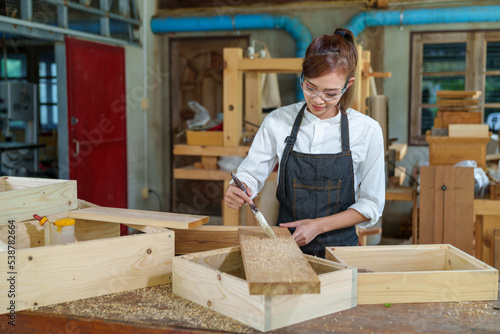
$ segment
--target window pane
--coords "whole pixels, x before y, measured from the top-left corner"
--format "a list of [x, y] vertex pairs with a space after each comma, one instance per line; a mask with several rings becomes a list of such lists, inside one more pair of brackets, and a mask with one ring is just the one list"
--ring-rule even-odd
[[46, 103], [48, 102], [47, 95], [47, 79], [40, 79], [39, 84], [39, 99], [40, 103]]
[[57, 92], [57, 79], [52, 79], [51, 82], [51, 98], [50, 102], [55, 103], [57, 103], [58, 99]]
[[487, 70], [500, 70], [500, 42], [488, 42], [487, 45], [486, 69]]
[[432, 72], [455, 71], [466, 71], [466, 43], [447, 43], [445, 44], [424, 44], [423, 53], [423, 72]]
[[422, 83], [422, 104], [435, 104], [437, 99], [436, 94], [437, 91], [446, 90], [457, 90], [461, 91], [465, 90], [465, 76], [448, 76], [444, 77], [424, 76]]
[[52, 119], [54, 127], [54, 128], [57, 127], [58, 121], [58, 109], [57, 105], [53, 105], [55, 106], [52, 106]]
[[486, 122], [489, 126], [491, 132], [492, 130], [494, 133], [498, 133], [500, 129], [500, 108], [486, 108], [485, 111], [485, 124]]
[[39, 62], [39, 77], [45, 77], [47, 74], [47, 64], [44, 62]]
[[48, 122], [48, 106], [46, 105], [40, 105], [40, 123], [42, 128], [44, 128], [47, 126]]
[[438, 108], [423, 108], [422, 111], [422, 116], [421, 127], [422, 131], [421, 134], [424, 135], [427, 130], [431, 130], [434, 124], [434, 118], [436, 117]]
[[500, 76], [486, 76], [486, 78], [485, 85], [486, 83], [485, 92], [485, 103], [499, 103], [500, 101]]
[[51, 75], [52, 77], [56, 77], [57, 75], [57, 67], [55, 63], [52, 63], [51, 66]]

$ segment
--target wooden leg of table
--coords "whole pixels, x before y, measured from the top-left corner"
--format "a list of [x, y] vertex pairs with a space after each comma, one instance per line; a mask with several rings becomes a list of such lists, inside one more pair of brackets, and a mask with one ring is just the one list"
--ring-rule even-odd
[[[228, 226], [239, 226], [240, 224], [240, 212], [241, 211], [232, 209], [226, 206], [224, 200], [222, 200], [222, 211], [223, 225]], [[230, 180], [225, 180], [224, 183], [224, 193], [225, 191], [229, 185]]]

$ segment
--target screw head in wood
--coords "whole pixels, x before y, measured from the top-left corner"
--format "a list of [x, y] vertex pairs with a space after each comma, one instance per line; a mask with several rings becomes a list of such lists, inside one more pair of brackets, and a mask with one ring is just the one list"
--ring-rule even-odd
[[72, 201], [68, 201], [68, 205], [71, 205], [72, 203]]
[[221, 281], [219, 280], [221, 280], [221, 276], [219, 273], [217, 276], [217, 280]]
[[34, 302], [34, 305], [35, 307], [39, 305], [38, 304], [37, 302]]
[[208, 307], [211, 307], [212, 305], [211, 301], [208, 301], [207, 304]]
[[228, 109], [231, 111], [235, 110], [234, 109], [234, 106], [233, 105], [229, 105]]
[[152, 252], [152, 250], [151, 249], [147, 249], [147, 254], [151, 254]]
[[31, 257], [30, 255], [28, 258], [29, 261], [32, 261], [33, 259], [32, 255]]

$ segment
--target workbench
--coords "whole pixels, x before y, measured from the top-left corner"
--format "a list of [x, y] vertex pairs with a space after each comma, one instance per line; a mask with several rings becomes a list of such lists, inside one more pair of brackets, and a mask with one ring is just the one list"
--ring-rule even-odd
[[[8, 316], [3, 314], [0, 318], [0, 333], [6, 333], [104, 333], [138, 334], [227, 332], [236, 333], [261, 333], [256, 330], [204, 307], [198, 305], [172, 294], [172, 284], [158, 286], [60, 304], [16, 313], [16, 327], [8, 325]], [[423, 333], [435, 332], [446, 333], [469, 332], [498, 332], [500, 325], [500, 300], [485, 302], [457, 302], [379, 305], [362, 305], [348, 310], [314, 319], [273, 331], [273, 333], [319, 333], [330, 332], [351, 333], [400, 333], [404, 332]]]

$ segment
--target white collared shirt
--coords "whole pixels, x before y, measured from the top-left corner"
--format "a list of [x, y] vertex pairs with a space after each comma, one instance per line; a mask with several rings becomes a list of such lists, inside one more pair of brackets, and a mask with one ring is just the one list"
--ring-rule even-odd
[[[385, 204], [385, 171], [383, 134], [380, 125], [372, 118], [350, 108], [347, 112], [349, 124], [349, 138], [353, 161], [355, 196], [356, 201], [351, 207], [370, 220], [357, 225], [366, 228], [376, 223], [381, 215]], [[238, 167], [237, 176], [243, 182], [252, 190], [252, 198], [256, 196], [262, 189], [266, 180], [276, 165], [281, 160], [285, 146], [285, 138], [290, 135], [294, 121], [304, 102], [299, 102], [276, 110], [267, 115], [255, 137], [247, 156]], [[306, 107], [293, 150], [298, 152], [314, 154], [327, 153], [337, 153], [342, 152], [340, 124], [341, 116], [339, 112], [335, 117], [322, 120], [309, 112]]]

